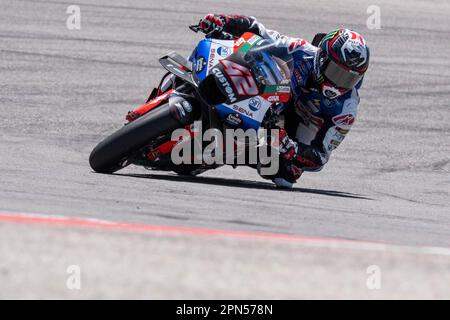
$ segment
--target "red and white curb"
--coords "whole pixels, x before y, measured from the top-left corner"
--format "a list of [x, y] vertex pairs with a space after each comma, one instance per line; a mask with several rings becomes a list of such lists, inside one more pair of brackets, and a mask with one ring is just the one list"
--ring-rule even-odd
[[276, 233], [251, 231], [239, 231], [197, 227], [172, 226], [135, 223], [125, 223], [88, 218], [71, 217], [65, 216], [24, 213], [0, 212], [0, 223], [32, 224], [39, 225], [56, 226], [74, 228], [88, 228], [117, 231], [159, 233], [177, 235], [186, 235], [208, 237], [219, 237], [254, 240], [266, 240], [296, 242], [309, 247], [334, 248], [341, 249], [375, 251], [382, 251], [423, 254], [431, 255], [450, 256], [450, 248], [422, 246], [413, 246], [395, 245], [382, 243], [330, 238], [310, 237], [296, 235]]

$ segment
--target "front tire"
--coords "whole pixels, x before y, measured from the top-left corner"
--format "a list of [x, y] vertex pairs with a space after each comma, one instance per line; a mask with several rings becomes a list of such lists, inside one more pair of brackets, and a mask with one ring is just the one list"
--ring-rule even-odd
[[98, 144], [92, 151], [89, 158], [90, 165], [93, 170], [100, 173], [113, 173], [123, 168], [129, 164], [127, 160], [131, 155], [147, 145], [154, 139], [162, 135], [167, 134], [180, 127], [180, 122], [175, 119], [171, 114], [169, 105], [165, 104], [160, 106], [121, 128]]

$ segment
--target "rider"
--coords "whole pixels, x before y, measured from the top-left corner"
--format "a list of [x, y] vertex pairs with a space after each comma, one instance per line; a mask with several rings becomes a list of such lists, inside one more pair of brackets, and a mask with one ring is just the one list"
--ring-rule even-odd
[[291, 80], [293, 95], [285, 114], [285, 128], [280, 130], [280, 145], [281, 165], [278, 174], [273, 177], [264, 177], [272, 179], [278, 186], [291, 188], [304, 171], [320, 171], [328, 160], [332, 151], [342, 142], [355, 120], [359, 101], [358, 90], [361, 86], [363, 77], [369, 65], [369, 49], [363, 37], [356, 32], [346, 29], [339, 29], [326, 34], [316, 47], [302, 39], [287, 37], [275, 31], [267, 29], [253, 17], [240, 15], [207, 14], [199, 23], [200, 28], [208, 37], [217, 38], [223, 38], [229, 36], [239, 37], [246, 32], [250, 32], [275, 42], [275, 46], [282, 49], [292, 56], [294, 64]]

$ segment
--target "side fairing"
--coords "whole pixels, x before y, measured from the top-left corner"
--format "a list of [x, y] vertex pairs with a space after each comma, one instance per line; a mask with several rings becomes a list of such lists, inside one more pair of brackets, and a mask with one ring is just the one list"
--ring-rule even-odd
[[[216, 106], [216, 111], [219, 116], [226, 125], [236, 128], [249, 129], [251, 128], [256, 129], [260, 128], [263, 119], [267, 111], [271, 106], [273, 102], [269, 101], [271, 96], [269, 93], [267, 97], [256, 96], [249, 99], [230, 104], [221, 104]], [[235, 45], [235, 41], [229, 40], [203, 39], [198, 45], [191, 57], [193, 64], [193, 69], [199, 80], [203, 80], [210, 72], [213, 67], [221, 60], [226, 58], [241, 47]]]

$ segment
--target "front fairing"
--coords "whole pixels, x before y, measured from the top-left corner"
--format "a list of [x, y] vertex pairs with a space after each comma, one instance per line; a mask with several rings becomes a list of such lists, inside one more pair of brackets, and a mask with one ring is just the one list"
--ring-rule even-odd
[[267, 41], [256, 35], [250, 33], [246, 33], [239, 39], [235, 41], [229, 40], [203, 39], [198, 45], [190, 57], [193, 64], [194, 76], [200, 81], [204, 79], [210, 74], [212, 69], [222, 60], [229, 58], [233, 53], [237, 53], [246, 60], [259, 84], [259, 94], [241, 97], [233, 101], [215, 106], [216, 112], [225, 125], [234, 128], [251, 129], [259, 129], [268, 109], [276, 102], [286, 102], [290, 97], [290, 70], [287, 62], [279, 58], [274, 56], [271, 52], [272, 45]]
[[193, 64], [193, 68], [194, 74], [197, 78], [200, 81], [204, 80], [214, 66], [221, 60], [226, 58], [234, 52], [234, 40], [228, 40], [202, 39], [204, 40], [201, 40], [192, 54], [190, 60]]

